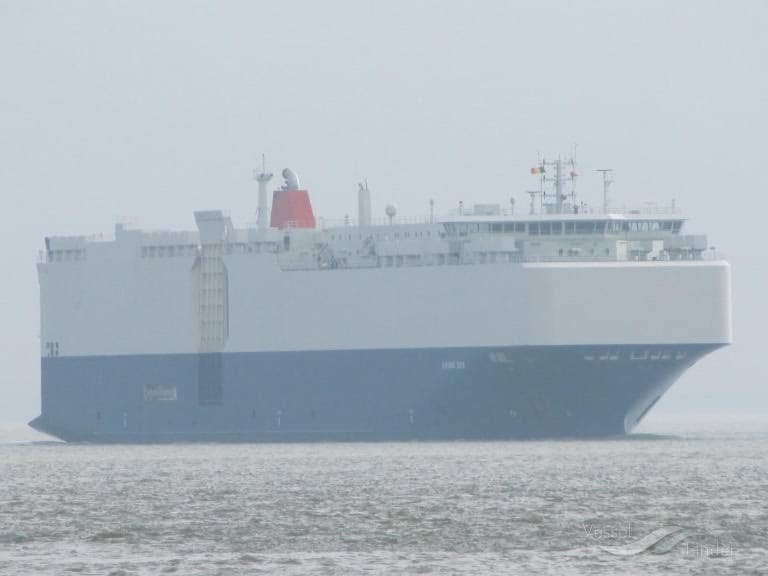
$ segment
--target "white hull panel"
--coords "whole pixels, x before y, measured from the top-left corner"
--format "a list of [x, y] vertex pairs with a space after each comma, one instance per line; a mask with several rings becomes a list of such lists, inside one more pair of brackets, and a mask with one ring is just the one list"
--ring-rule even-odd
[[[588, 262], [351, 269], [319, 271], [282, 271], [272, 253], [223, 256], [228, 278], [228, 335], [220, 352], [269, 352], [276, 351], [527, 346], [666, 344], [726, 344], [731, 342], [730, 266], [724, 261], [650, 262]], [[79, 262], [40, 265], [42, 320], [41, 335], [42, 355], [47, 357], [46, 343], [55, 342], [59, 356], [94, 356], [193, 353], [200, 352], [192, 277], [193, 257], [144, 260], [127, 253], [123, 259], [112, 254], [108, 259], [95, 257]]]

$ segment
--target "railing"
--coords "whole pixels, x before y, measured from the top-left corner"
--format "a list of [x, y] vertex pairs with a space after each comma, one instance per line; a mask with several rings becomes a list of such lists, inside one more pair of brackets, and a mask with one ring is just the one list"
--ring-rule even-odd
[[[430, 217], [424, 216], [416, 216], [412, 217], [394, 217], [390, 220], [389, 218], [372, 218], [369, 223], [369, 226], [394, 226], [405, 225], [438, 223], [437, 217], [430, 221]], [[358, 223], [357, 219], [349, 218], [330, 218], [318, 217], [318, 228], [323, 229], [350, 227], [358, 227]]]
[[397, 261], [396, 256], [392, 256], [393, 260], [391, 264], [386, 264], [383, 256], [378, 260], [362, 260], [344, 263], [334, 267], [318, 267], [314, 260], [293, 260], [285, 257], [281, 259], [280, 266], [284, 271], [309, 270], [329, 270], [375, 268], [431, 267], [438, 266], [470, 266], [490, 264], [525, 264], [548, 263], [609, 263], [613, 262], [634, 263], [709, 261], [725, 260], [725, 254], [715, 250], [707, 250], [699, 252], [680, 252], [673, 257], [659, 258], [631, 258], [619, 259], [614, 256], [586, 255], [560, 256], [543, 256], [516, 254], [511, 254], [504, 258], [493, 259], [489, 258], [466, 257], [459, 259], [444, 258], [442, 262], [435, 257], [423, 258], [416, 262], [410, 261], [404, 258], [401, 262]]
[[[545, 210], [540, 210], [531, 216], [554, 217], [565, 215], [632, 215], [665, 216], [681, 214], [681, 210], [674, 204], [664, 205], [649, 202], [636, 206], [609, 206], [606, 211], [601, 207], [596, 207], [585, 204], [579, 204], [577, 213], [570, 210], [565, 210], [561, 213], [550, 213]], [[491, 218], [502, 216], [507, 217], [516, 217], [523, 220], [532, 215], [527, 210], [523, 212], [519, 211], [515, 212], [509, 208], [500, 208], [497, 213], [475, 213], [473, 205], [462, 209], [455, 208], [448, 211], [446, 216], [452, 218], [464, 217]]]
[[727, 260], [727, 256], [724, 252], [716, 250], [713, 246], [709, 249], [701, 252], [701, 259], [709, 261], [722, 261]]
[[609, 207], [607, 212], [601, 209], [598, 211], [590, 211], [587, 213], [598, 214], [638, 215], [666, 216], [680, 215], [681, 211], [674, 203], [669, 205], [660, 205], [652, 203], [647, 203], [640, 206], [631, 206]]
[[[379, 226], [419, 224], [432, 224], [439, 223], [447, 219], [467, 217], [496, 219], [502, 217], [523, 221], [532, 215], [522, 212], [515, 212], [509, 208], [500, 208], [499, 212], [494, 214], [474, 213], [473, 206], [465, 209], [453, 209], [441, 215], [429, 216], [396, 216], [391, 219], [387, 218], [372, 218], [369, 226]], [[674, 203], [667, 205], [661, 205], [653, 203], [646, 203], [638, 206], [610, 206], [607, 211], [602, 209], [586, 205], [579, 206], [579, 210], [575, 215], [594, 216], [607, 215], [630, 216], [681, 216], [681, 211]], [[340, 218], [330, 218], [318, 217], [318, 228], [322, 229], [348, 227], [358, 227], [358, 220], [350, 217]], [[554, 217], [574, 214], [571, 212], [565, 212], [561, 214], [549, 214], [545, 212], [538, 212], [532, 216], [539, 217]]]

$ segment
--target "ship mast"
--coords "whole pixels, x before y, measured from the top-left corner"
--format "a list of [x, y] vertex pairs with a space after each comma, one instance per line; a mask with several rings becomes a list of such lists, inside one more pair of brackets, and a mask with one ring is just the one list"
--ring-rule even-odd
[[606, 215], [609, 210], [609, 189], [611, 184], [613, 184], [613, 169], [600, 169], [596, 170], [602, 174], [603, 182], [603, 211]]
[[[563, 214], [569, 209], [577, 210], [575, 184], [578, 176], [576, 163], [573, 157], [563, 160], [559, 155], [556, 160], [548, 161], [542, 158], [538, 164], [530, 170], [531, 174], [540, 176], [540, 186], [538, 191], [527, 191], [531, 196], [531, 214], [535, 214], [535, 197], [540, 196], [540, 212], [551, 214]], [[570, 181], [570, 192], [565, 193], [566, 181]], [[551, 177], [547, 175], [550, 171], [554, 174]], [[565, 203], [569, 198], [570, 204]], [[547, 188], [551, 189], [551, 192], [547, 192]], [[565, 173], [568, 168], [567, 176]]]

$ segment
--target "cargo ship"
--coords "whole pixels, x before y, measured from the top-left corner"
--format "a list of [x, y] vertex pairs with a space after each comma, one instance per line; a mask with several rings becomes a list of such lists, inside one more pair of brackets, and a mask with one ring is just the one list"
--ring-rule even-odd
[[263, 166], [254, 175], [259, 187], [255, 223], [238, 228], [220, 209], [194, 212], [195, 228], [185, 231], [144, 231], [117, 223], [113, 237], [48, 236], [37, 267], [40, 287], [41, 414], [30, 423], [36, 429], [68, 441], [107, 442], [238, 441], [336, 441], [598, 437], [622, 435], [632, 431], [686, 368], [732, 340], [730, 266], [708, 243], [706, 236], [686, 234], [686, 220], [675, 205], [616, 208], [610, 198], [611, 171], [603, 171], [603, 204], [595, 209], [576, 198], [577, 165], [570, 159], [539, 160], [530, 171], [536, 184], [523, 211], [513, 202], [460, 204], [447, 215], [435, 216], [434, 200], [424, 218], [404, 218], [389, 204], [380, 219], [372, 216], [370, 188], [364, 181], [357, 191], [357, 219], [316, 220], [308, 192], [291, 169], [282, 170], [284, 182], [267, 197], [273, 175]]

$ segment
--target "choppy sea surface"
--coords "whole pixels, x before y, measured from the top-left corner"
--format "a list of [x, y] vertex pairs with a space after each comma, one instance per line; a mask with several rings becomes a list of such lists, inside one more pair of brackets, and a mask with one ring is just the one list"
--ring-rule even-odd
[[658, 417], [650, 416], [638, 433], [623, 440], [563, 441], [327, 444], [75, 445], [51, 442], [20, 426], [0, 426], [0, 574], [26, 575], [67, 574], [457, 574], [768, 574], [768, 417]]

